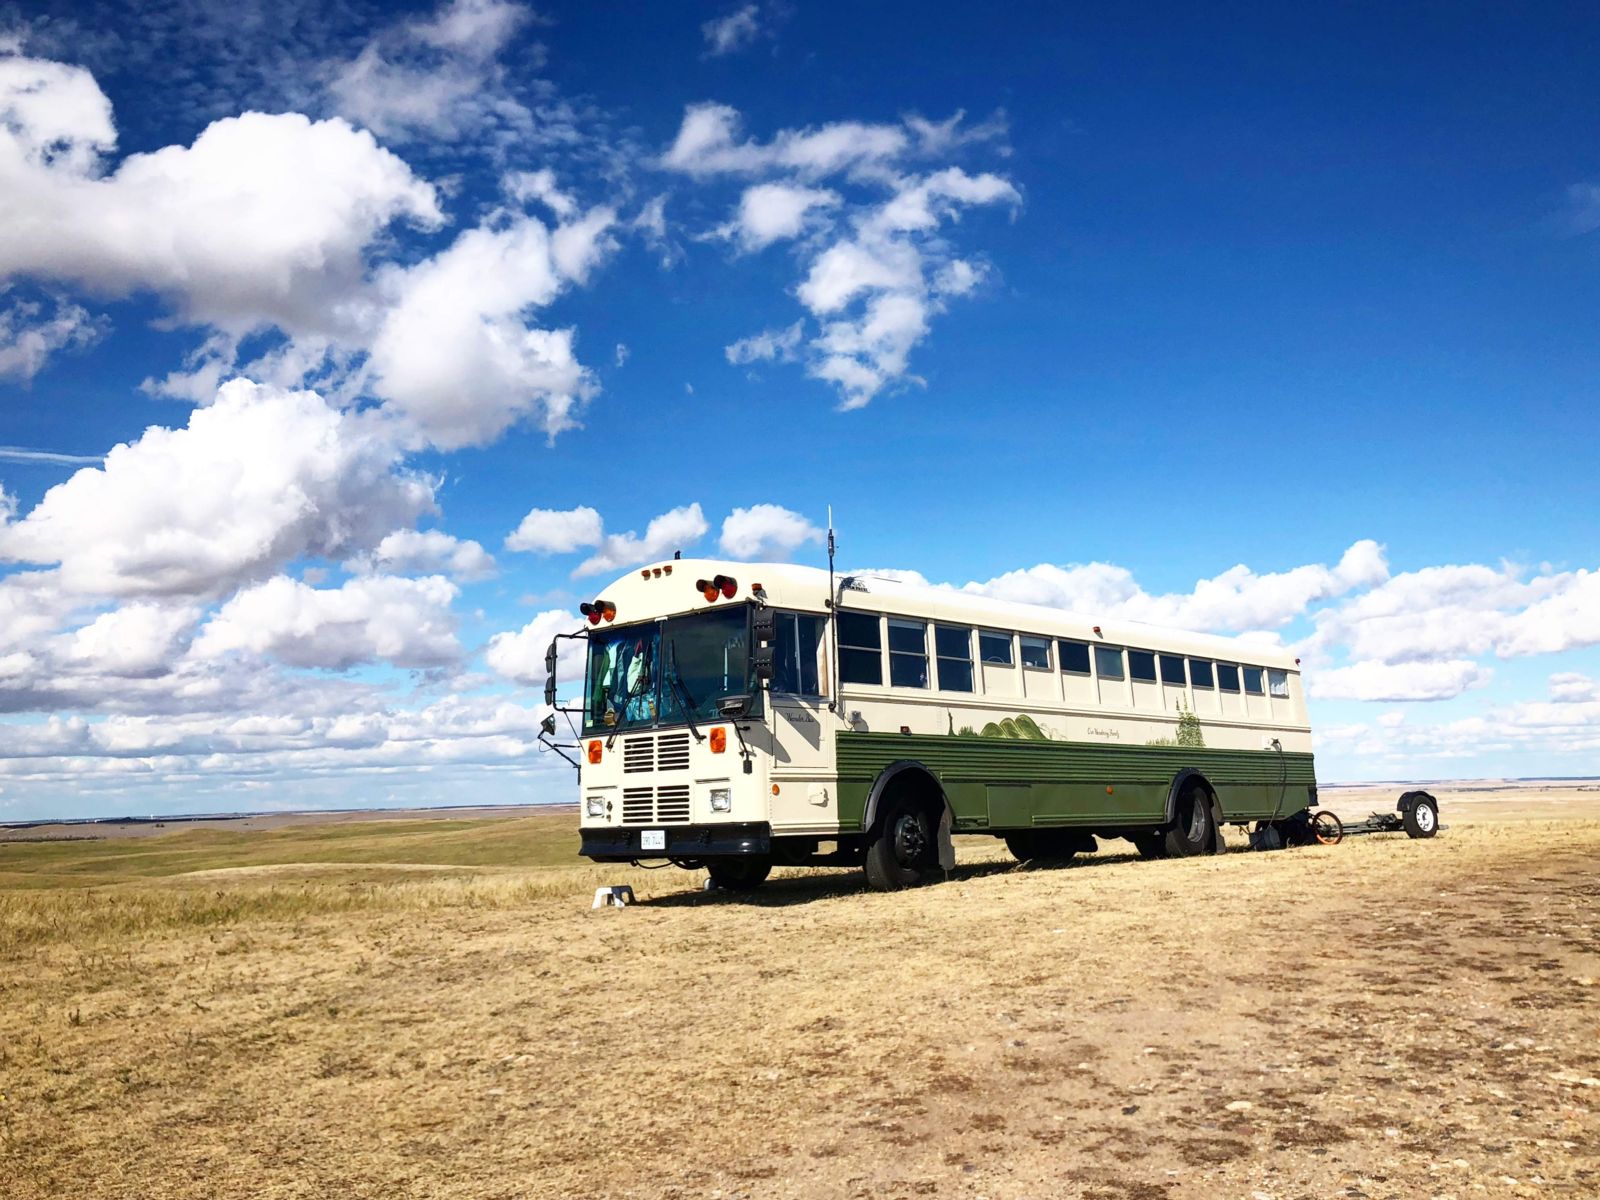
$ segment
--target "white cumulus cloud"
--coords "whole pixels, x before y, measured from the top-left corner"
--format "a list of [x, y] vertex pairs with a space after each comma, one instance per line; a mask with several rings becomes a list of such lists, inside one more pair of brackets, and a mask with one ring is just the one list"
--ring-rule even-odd
[[[554, 609], [539, 613], [519, 630], [497, 633], [490, 640], [485, 653], [487, 665], [499, 675], [525, 685], [542, 687], [546, 679], [545, 658], [548, 649], [557, 634], [574, 633], [585, 627], [583, 621], [571, 610]], [[581, 639], [565, 638], [558, 642], [557, 679], [563, 686], [582, 681], [586, 642]]]
[[734, 53], [753, 44], [762, 32], [760, 7], [752, 3], [737, 8], [720, 17], [708, 20], [702, 24], [701, 30], [707, 46], [706, 53], [707, 57], [716, 57]]
[[523, 518], [516, 529], [505, 538], [506, 550], [549, 554], [564, 553], [583, 547], [597, 545], [603, 536], [603, 521], [597, 510], [585, 505], [569, 510], [532, 509]]
[[643, 535], [632, 532], [604, 535], [594, 554], [582, 562], [573, 572], [575, 578], [590, 576], [666, 557], [697, 542], [709, 529], [699, 503], [673, 509], [654, 518], [649, 522]]
[[757, 504], [747, 508], [735, 508], [723, 522], [720, 535], [720, 548], [727, 556], [744, 559], [785, 559], [803, 544], [821, 542], [823, 532], [800, 514], [774, 504]]
[[498, 569], [493, 558], [477, 541], [457, 538], [440, 530], [423, 530], [401, 529], [391, 532], [376, 546], [368, 560], [358, 560], [356, 565], [364, 570], [369, 564], [381, 573], [400, 575], [445, 574], [460, 582], [475, 582], [493, 577]]
[[49, 491], [23, 519], [0, 526], [0, 559], [59, 567], [60, 583], [71, 592], [111, 596], [213, 594], [271, 573], [300, 555], [340, 558], [369, 549], [391, 531], [434, 509], [434, 483], [405, 469], [381, 422], [331, 408], [315, 393], [282, 391], [238, 380], [223, 387], [212, 406], [193, 411], [185, 428], [150, 427], [137, 441], [112, 448], [102, 467], [82, 469]]
[[401, 667], [436, 667], [454, 663], [461, 655], [451, 606], [459, 590], [443, 577], [360, 576], [335, 589], [317, 589], [282, 575], [237, 592], [206, 624], [194, 642], [193, 653], [200, 658], [214, 658], [240, 651], [271, 657], [292, 666], [340, 670], [377, 660]]
[[736, 240], [743, 250], [753, 253], [777, 241], [795, 238], [806, 230], [809, 218], [814, 210], [824, 210], [839, 205], [841, 198], [838, 193], [831, 190], [781, 183], [764, 183], [747, 188], [742, 194], [734, 218], [720, 230], [723, 236]]
[[1450, 660], [1423, 662], [1387, 663], [1365, 660], [1340, 668], [1311, 672], [1307, 680], [1308, 693], [1315, 699], [1337, 699], [1384, 702], [1441, 700], [1452, 698], [1471, 688], [1485, 686], [1493, 675], [1492, 670], [1470, 660]]

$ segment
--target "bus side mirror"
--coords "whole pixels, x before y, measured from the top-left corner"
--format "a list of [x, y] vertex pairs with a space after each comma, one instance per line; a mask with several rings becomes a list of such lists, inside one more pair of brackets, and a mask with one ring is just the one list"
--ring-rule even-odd
[[556, 722], [554, 714], [548, 714], [541, 722], [540, 728], [543, 733], [548, 736], [554, 736], [556, 731]]
[[770, 681], [774, 673], [774, 649], [777, 637], [775, 612], [769, 608], [760, 608], [753, 614], [751, 665], [753, 677], [760, 682]]
[[545, 661], [547, 673], [544, 696], [546, 705], [554, 706], [556, 702], [557, 683], [556, 678], [556, 667], [557, 653], [554, 639], [547, 650]]

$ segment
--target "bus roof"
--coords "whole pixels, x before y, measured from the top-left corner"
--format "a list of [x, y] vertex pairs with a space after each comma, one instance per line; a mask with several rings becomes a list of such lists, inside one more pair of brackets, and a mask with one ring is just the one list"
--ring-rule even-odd
[[[1066, 637], [1109, 646], [1123, 646], [1295, 670], [1298, 662], [1285, 647], [1253, 639], [1220, 636], [994, 598], [946, 586], [932, 586], [864, 573], [835, 575], [835, 585], [851, 580], [841, 595], [841, 611], [857, 610], [1056, 637]], [[824, 613], [828, 596], [828, 572], [818, 567], [712, 559], [684, 559], [653, 562], [625, 574], [595, 596], [617, 604], [617, 623], [701, 611], [729, 601], [706, 601], [695, 584], [724, 574], [736, 580], [738, 601], [748, 600], [753, 586], [760, 584], [770, 604], [782, 608]]]

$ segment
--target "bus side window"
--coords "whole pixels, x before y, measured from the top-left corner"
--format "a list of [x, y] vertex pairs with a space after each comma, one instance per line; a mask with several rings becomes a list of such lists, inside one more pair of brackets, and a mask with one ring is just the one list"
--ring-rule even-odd
[[1224, 663], [1218, 663], [1216, 668], [1219, 688], [1224, 692], [1236, 693], [1240, 692], [1240, 684], [1239, 671], [1236, 665]]
[[1272, 697], [1285, 699], [1289, 698], [1289, 689], [1288, 674], [1285, 670], [1269, 669], [1267, 675], [1269, 692]]
[[986, 663], [1009, 666], [1013, 664], [1012, 649], [1012, 638], [1010, 634], [986, 630], [979, 630], [979, 646], [981, 660]]
[[873, 614], [841, 612], [837, 616], [841, 683], [882, 685], [881, 629], [879, 616]]
[[1069, 640], [1059, 640], [1057, 644], [1061, 670], [1065, 673], [1086, 675], [1090, 674], [1090, 656], [1088, 643]]
[[1251, 695], [1264, 696], [1263, 669], [1258, 667], [1244, 666], [1243, 671], [1245, 692]]
[[777, 613], [776, 618], [776, 642], [774, 648], [774, 672], [770, 685], [772, 692], [814, 696], [820, 695], [819, 655], [823, 618], [812, 614], [794, 613]]
[[925, 623], [918, 621], [888, 618], [890, 684], [897, 687], [924, 688], [928, 687], [928, 664]]
[[1124, 679], [1124, 667], [1123, 652], [1122, 648], [1101, 646], [1096, 645], [1095, 650], [1096, 673], [1099, 679], [1118, 681]]
[[1026, 668], [1045, 670], [1050, 670], [1050, 639], [1029, 635], [1019, 635], [1022, 665]]
[[937, 660], [937, 686], [941, 691], [974, 692], [974, 678], [972, 658], [971, 632], [969, 628], [936, 625], [934, 635]]

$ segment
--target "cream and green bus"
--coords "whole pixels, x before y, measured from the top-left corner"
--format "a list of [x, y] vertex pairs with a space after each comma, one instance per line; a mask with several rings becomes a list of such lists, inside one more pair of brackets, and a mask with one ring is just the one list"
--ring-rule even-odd
[[[998, 836], [1021, 859], [1062, 859], [1097, 848], [1096, 839], [1125, 838], [1145, 857], [1191, 856], [1220, 851], [1222, 825], [1303, 821], [1316, 800], [1310, 732], [1297, 660], [1281, 647], [991, 599], [961, 591], [792, 565], [685, 559], [651, 564], [621, 577], [582, 606], [586, 667], [581, 704], [564, 706], [578, 735], [581, 854], [597, 862], [666, 862], [706, 871], [721, 889], [746, 890], [761, 884], [775, 864], [861, 866], [871, 887], [889, 891], [953, 867], [953, 835]], [[552, 645], [547, 699], [557, 695]]]

